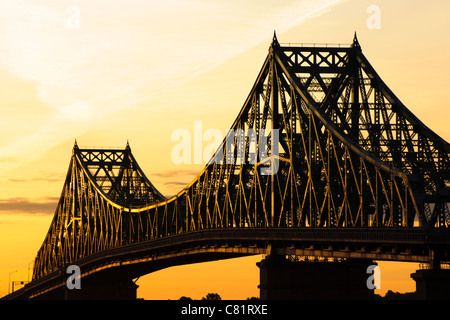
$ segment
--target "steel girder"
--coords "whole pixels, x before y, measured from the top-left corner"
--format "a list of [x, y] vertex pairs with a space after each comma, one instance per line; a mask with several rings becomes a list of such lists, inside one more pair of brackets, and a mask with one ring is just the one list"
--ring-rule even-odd
[[350, 47], [301, 47], [281, 46], [275, 36], [268, 55], [240, 112], [221, 145], [197, 178], [172, 198], [165, 199], [147, 179], [132, 155], [129, 147], [123, 150], [80, 149], [75, 145], [69, 171], [53, 221], [35, 262], [34, 279], [91, 254], [115, 247], [198, 230], [233, 228], [387, 228], [448, 227], [450, 223], [449, 209], [449, 144], [435, 134], [414, 116], [387, 87], [364, 56], [356, 38]]

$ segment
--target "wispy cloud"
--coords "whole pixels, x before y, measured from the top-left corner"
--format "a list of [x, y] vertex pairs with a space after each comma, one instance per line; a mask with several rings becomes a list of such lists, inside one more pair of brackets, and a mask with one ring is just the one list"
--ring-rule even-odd
[[163, 184], [166, 186], [178, 186], [176, 187], [183, 186], [187, 186], [189, 182], [187, 181], [188, 182], [172, 181], [168, 181]]
[[[66, 1], [44, 0], [2, 0], [0, 7], [0, 66], [19, 78], [36, 84], [39, 98], [54, 110], [42, 122], [33, 135], [15, 136], [10, 138], [11, 143], [0, 149], [0, 160], [4, 157], [30, 158], [30, 151], [39, 156], [47, 148], [66, 139], [79, 135], [91, 128], [98, 119], [140, 101], [168, 87], [173, 86], [209, 69], [271, 37], [274, 30], [282, 32], [308, 18], [325, 10], [341, 0], [287, 0], [264, 2], [255, 0], [243, 1], [205, 1], [183, 0], [153, 1], [129, 0], [92, 1], [88, 0]], [[73, 13], [67, 10], [73, 4], [79, 8], [80, 29], [71, 29], [66, 26]]]
[[180, 191], [184, 187], [188, 185], [199, 173], [199, 170], [189, 170], [184, 169], [180, 170], [171, 170], [159, 172], [152, 173], [149, 177], [152, 182], [158, 189], [161, 188], [161, 190], [164, 189], [164, 194], [174, 194]]
[[63, 183], [64, 179], [63, 177], [58, 177], [52, 178], [48, 177], [44, 177], [45, 178], [22, 179], [16, 178], [12, 178], [8, 179], [8, 181], [13, 182], [18, 182], [18, 183], [22, 182], [26, 182], [27, 183], [31, 181], [50, 182], [59, 182]]
[[17, 213], [40, 214], [53, 214], [56, 208], [59, 198], [55, 197], [47, 197], [42, 199], [38, 201], [33, 199], [18, 197], [14, 198], [0, 199], [0, 213], [12, 214]]
[[198, 175], [199, 171], [200, 170], [169, 170], [167, 171], [155, 172], [151, 174], [152, 179], [153, 178], [155, 177], [162, 178], [170, 178], [184, 176], [194, 176]]

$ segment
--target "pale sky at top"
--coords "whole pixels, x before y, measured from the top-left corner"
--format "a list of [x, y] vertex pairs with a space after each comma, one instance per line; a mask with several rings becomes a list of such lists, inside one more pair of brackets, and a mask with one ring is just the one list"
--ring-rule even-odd
[[[209, 69], [267, 39], [275, 31], [282, 32], [315, 14], [319, 14], [340, 1], [336, 0], [234, 1], [190, 1], [174, 0], [166, 1], [118, 0], [101, 1], [75, 0], [1, 0], [0, 5], [0, 68], [9, 72], [12, 76], [36, 85], [37, 95], [47, 108], [36, 106], [2, 106], [0, 146], [0, 159], [18, 159], [16, 163], [9, 161], [0, 166], [0, 172], [10, 168], [23, 161], [28, 161], [42, 154], [48, 148], [89, 128], [99, 119], [110, 113], [129, 106], [165, 88], [175, 85]], [[11, 125], [12, 118], [26, 128], [27, 119], [34, 128], [31, 134], [25, 130], [15, 130]], [[22, 114], [33, 114], [32, 118], [13, 118]], [[79, 29], [69, 28], [79, 21]], [[80, 13], [70, 10], [74, 5]]]

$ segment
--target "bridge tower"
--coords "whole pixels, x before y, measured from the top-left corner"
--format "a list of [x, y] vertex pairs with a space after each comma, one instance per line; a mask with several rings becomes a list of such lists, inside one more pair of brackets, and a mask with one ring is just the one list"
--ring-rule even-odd
[[260, 298], [263, 300], [308, 300], [335, 299], [340, 300], [344, 299], [353, 300], [370, 300], [374, 298], [374, 290], [367, 287], [366, 283], [368, 278], [367, 269], [370, 265], [376, 265], [373, 261], [361, 259], [353, 259], [337, 261], [318, 260], [304, 261], [291, 260], [281, 255], [269, 255], [257, 264], [260, 269]]

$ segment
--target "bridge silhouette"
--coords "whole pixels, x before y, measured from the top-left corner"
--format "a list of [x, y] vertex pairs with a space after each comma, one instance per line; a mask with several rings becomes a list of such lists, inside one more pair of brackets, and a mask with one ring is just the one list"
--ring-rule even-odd
[[[49, 229], [35, 260], [32, 281], [23, 288], [5, 297], [9, 299], [127, 299], [136, 297], [136, 286], [132, 279], [170, 266], [259, 254], [268, 255], [261, 263], [261, 298], [301, 298], [299, 291], [309, 291], [310, 297], [324, 297], [310, 288], [329, 285], [326, 292], [336, 291], [332, 297], [370, 297], [373, 292], [366, 288], [367, 266], [378, 260], [427, 263], [430, 267], [413, 274], [422, 297], [442, 297], [450, 278], [441, 265], [450, 262], [450, 214], [448, 205], [450, 201], [450, 145], [425, 125], [407, 109], [383, 81], [364, 55], [356, 37], [350, 46], [306, 45], [281, 45], [274, 34], [267, 57], [242, 108], [223, 142], [198, 176], [175, 196], [165, 199], [141, 170], [128, 145], [123, 149], [85, 149], [75, 144], [61, 196]], [[77, 265], [81, 271], [81, 290], [69, 290], [66, 286], [68, 265]], [[292, 257], [323, 257], [333, 262], [300, 262]], [[347, 284], [325, 279], [324, 275], [335, 271]], [[440, 280], [438, 286], [430, 278]]]

